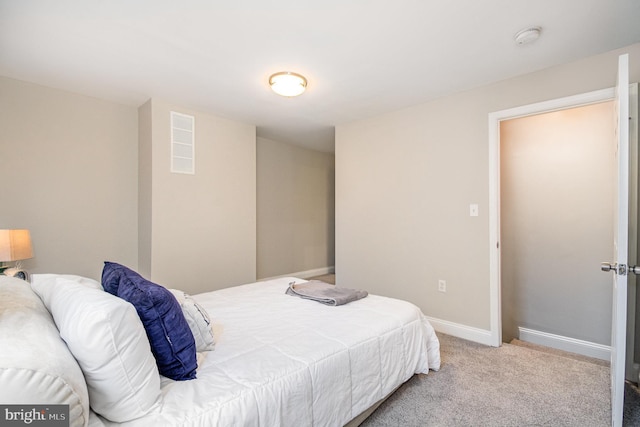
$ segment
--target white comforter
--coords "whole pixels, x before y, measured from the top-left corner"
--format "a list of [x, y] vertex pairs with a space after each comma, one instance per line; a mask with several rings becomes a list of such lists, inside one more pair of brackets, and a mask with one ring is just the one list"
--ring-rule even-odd
[[[133, 426], [299, 426], [342, 426], [414, 375], [440, 369], [439, 343], [433, 329], [417, 307], [407, 302], [374, 295], [342, 306], [334, 307], [284, 294], [289, 283], [301, 279], [283, 278], [194, 295], [195, 299], [206, 308], [212, 319], [217, 342], [214, 351], [199, 354], [197, 380], [178, 382], [163, 378], [161, 406], [154, 413], [125, 424]], [[93, 417], [93, 422], [103, 421], [106, 426], [112, 423]]]

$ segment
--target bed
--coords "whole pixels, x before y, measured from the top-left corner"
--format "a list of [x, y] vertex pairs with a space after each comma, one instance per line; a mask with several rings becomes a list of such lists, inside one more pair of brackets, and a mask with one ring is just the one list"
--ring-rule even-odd
[[[388, 396], [413, 375], [439, 369], [440, 361], [438, 340], [432, 327], [418, 308], [407, 302], [375, 295], [337, 307], [330, 306], [284, 294], [291, 282], [304, 283], [302, 279], [286, 277], [191, 296], [210, 315], [215, 341], [215, 349], [197, 353], [196, 380], [176, 381], [159, 375], [159, 395], [139, 418], [113, 420], [97, 414], [92, 401], [89, 412], [71, 406], [71, 418], [78, 421], [76, 425], [109, 426], [344, 426]], [[6, 391], [11, 373], [8, 369], [29, 369], [28, 366], [14, 366], [19, 355], [3, 355], [0, 360], [0, 396], [0, 403], [6, 403], [11, 393]], [[7, 279], [0, 279], [0, 294], [7, 289]], [[27, 288], [28, 284], [11, 282], [15, 294], [18, 285]], [[18, 334], [11, 339], [29, 339], [29, 334]], [[0, 337], [0, 346], [17, 344], [2, 341], [6, 337]], [[0, 317], [7, 308], [0, 300]], [[71, 295], [75, 295], [82, 290], [77, 287]]]

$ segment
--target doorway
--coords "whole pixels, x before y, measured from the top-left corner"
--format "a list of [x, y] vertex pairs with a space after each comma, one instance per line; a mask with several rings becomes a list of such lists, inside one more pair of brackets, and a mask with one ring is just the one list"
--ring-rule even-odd
[[[502, 296], [500, 284], [501, 279], [500, 274], [501, 253], [500, 242], [500, 122], [509, 120], [610, 101], [615, 97], [615, 88], [610, 88], [569, 97], [552, 100], [496, 112], [489, 114], [489, 197], [490, 253], [490, 345], [497, 347], [502, 344]], [[630, 181], [629, 252], [629, 262], [639, 261], [637, 256], [640, 252], [639, 226], [637, 208], [639, 200], [640, 177], [638, 173], [638, 141], [639, 137], [638, 122], [638, 108], [639, 98], [638, 83], [630, 84], [630, 125], [629, 134], [630, 160]], [[640, 374], [640, 310], [635, 310], [640, 304], [640, 293], [636, 289], [636, 275], [629, 275], [628, 304], [626, 371], [628, 379], [637, 382]], [[609, 352], [609, 348], [595, 348], [596, 351], [605, 350]]]
[[500, 213], [502, 340], [506, 342], [519, 339], [605, 359], [609, 358], [608, 346], [611, 339], [611, 278], [599, 272], [598, 265], [613, 252], [612, 234], [613, 226], [614, 150], [613, 100], [500, 121]]
[[490, 285], [490, 323], [491, 333], [490, 342], [492, 346], [499, 347], [502, 342], [502, 324], [501, 301], [502, 297], [500, 286], [501, 280], [500, 273], [501, 257], [500, 238], [500, 138], [500, 122], [534, 115], [605, 102], [615, 98], [615, 90], [611, 88], [578, 95], [519, 107], [489, 114], [489, 207], [490, 267], [489, 273]]

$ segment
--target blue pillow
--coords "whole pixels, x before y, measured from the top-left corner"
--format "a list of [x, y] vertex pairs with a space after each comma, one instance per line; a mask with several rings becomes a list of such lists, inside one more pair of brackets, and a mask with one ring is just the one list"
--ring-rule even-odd
[[188, 380], [196, 378], [197, 365], [195, 340], [179, 304], [175, 298], [166, 288], [148, 281], [137, 273], [117, 263], [106, 262], [102, 274], [102, 285], [106, 291], [131, 303], [135, 308], [145, 328], [160, 374], [175, 380]]

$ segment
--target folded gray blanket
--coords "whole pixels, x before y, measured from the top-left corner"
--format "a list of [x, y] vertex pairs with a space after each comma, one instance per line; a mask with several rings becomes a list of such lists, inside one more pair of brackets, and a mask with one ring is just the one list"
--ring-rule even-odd
[[367, 291], [337, 287], [321, 281], [313, 280], [300, 284], [290, 283], [288, 288], [286, 294], [316, 301], [326, 305], [335, 306], [341, 305], [364, 298], [368, 295]]

